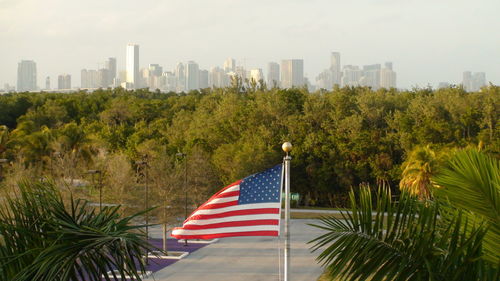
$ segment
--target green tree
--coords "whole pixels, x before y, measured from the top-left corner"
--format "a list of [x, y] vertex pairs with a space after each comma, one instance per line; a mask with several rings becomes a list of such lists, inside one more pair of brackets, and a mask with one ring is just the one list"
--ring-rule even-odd
[[408, 192], [413, 195], [417, 196], [421, 199], [430, 199], [432, 196], [432, 191], [433, 184], [431, 179], [433, 175], [435, 175], [439, 166], [439, 160], [434, 151], [428, 146], [423, 147], [418, 147], [413, 150], [406, 161], [402, 164], [402, 178], [400, 182], [400, 189]]

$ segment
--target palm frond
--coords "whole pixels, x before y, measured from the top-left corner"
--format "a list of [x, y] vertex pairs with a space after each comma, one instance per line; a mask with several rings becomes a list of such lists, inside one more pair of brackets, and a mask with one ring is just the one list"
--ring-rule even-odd
[[416, 197], [403, 193], [398, 203], [392, 202], [389, 188], [380, 188], [373, 207], [372, 193], [368, 187], [361, 187], [358, 199], [353, 192], [350, 192], [351, 212], [342, 212], [343, 219], [332, 217], [323, 218], [320, 224], [314, 226], [326, 230], [324, 234], [311, 241], [314, 251], [322, 250], [317, 260], [327, 267], [331, 276], [343, 280], [486, 280], [499, 272], [480, 261], [481, 253], [481, 242], [486, 231], [482, 228], [469, 229], [464, 233], [464, 218], [460, 215], [456, 216], [450, 225], [442, 225], [439, 218], [440, 205], [432, 202], [419, 202]]
[[487, 260], [500, 267], [500, 255], [497, 250], [500, 249], [500, 162], [486, 154], [473, 149], [468, 149], [457, 152], [454, 156], [433, 180], [438, 187], [435, 192], [438, 197], [449, 201], [451, 208], [458, 208], [463, 210], [468, 217], [468, 223], [474, 225], [485, 224], [489, 227], [485, 236], [483, 245], [485, 250], [485, 256]]
[[[127, 275], [132, 277], [136, 280], [140, 280], [140, 274], [145, 272], [145, 263], [141, 256], [146, 252], [153, 250], [142, 233], [135, 230], [143, 226], [130, 226], [130, 221], [140, 214], [124, 218], [120, 218], [118, 214], [119, 207], [104, 207], [101, 212], [97, 212], [84, 201], [71, 198], [69, 206], [65, 205], [55, 186], [49, 183], [33, 183], [25, 182], [19, 185], [19, 194], [15, 197], [9, 196], [6, 200], [6, 208], [0, 210], [0, 236], [4, 239], [0, 246], [0, 279], [17, 281], [26, 280], [87, 280], [118, 279]], [[107, 277], [106, 272], [114, 269], [118, 272], [114, 278]]]

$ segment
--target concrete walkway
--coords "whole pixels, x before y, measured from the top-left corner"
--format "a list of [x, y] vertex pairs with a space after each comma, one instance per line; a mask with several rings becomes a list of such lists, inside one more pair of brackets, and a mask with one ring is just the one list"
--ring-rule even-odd
[[[167, 280], [184, 281], [256, 281], [260, 280], [265, 281], [279, 280], [279, 275], [278, 239], [270, 237], [239, 237], [237, 238], [224, 238], [191, 254], [186, 258], [155, 273], [148, 281], [154, 280], [161, 281]], [[307, 224], [318, 222], [314, 220], [291, 220], [291, 227], [291, 281], [315, 281], [322, 273], [322, 268], [316, 263], [315, 259], [319, 253], [311, 253], [307, 242], [320, 235], [322, 231]], [[159, 231], [152, 231], [153, 238], [157, 238]]]

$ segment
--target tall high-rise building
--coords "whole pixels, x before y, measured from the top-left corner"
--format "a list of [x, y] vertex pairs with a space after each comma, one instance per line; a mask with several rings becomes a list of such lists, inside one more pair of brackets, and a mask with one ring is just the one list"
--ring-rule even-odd
[[126, 82], [132, 84], [134, 89], [135, 88], [139, 88], [140, 86], [139, 62], [139, 45], [133, 44], [128, 44], [126, 50], [126, 65], [127, 77]]
[[148, 87], [151, 89], [160, 89], [162, 88], [161, 84], [160, 79], [162, 76], [163, 72], [163, 68], [158, 64], [149, 64], [149, 65], [148, 69], [144, 69], [142, 73], [143, 73], [143, 78], [146, 85]]
[[363, 77], [360, 84], [363, 86], [367, 86], [372, 88], [372, 89], [376, 90], [380, 88], [380, 79], [381, 65], [379, 64], [375, 64], [371, 65], [367, 65], [363, 66]]
[[250, 81], [254, 81], [255, 83], [259, 83], [264, 80], [264, 78], [263, 74], [262, 69], [258, 68], [259, 69], [254, 69], [250, 70]]
[[360, 85], [360, 81], [363, 75], [363, 71], [357, 66], [351, 65], [345, 65], [343, 68], [342, 86], [358, 86]]
[[209, 74], [208, 70], [199, 70], [199, 87], [200, 89], [204, 89], [209, 87]]
[[184, 63], [180, 62], [176, 64], [175, 74], [177, 81], [176, 92], [181, 92], [185, 90], [186, 84], [186, 75]]
[[223, 68], [226, 73], [229, 72], [235, 72], [236, 70], [236, 64], [235, 59], [231, 58], [229, 58], [224, 61]]
[[330, 68], [332, 71], [336, 71], [336, 72], [340, 73], [341, 69], [340, 53], [338, 52], [332, 52], [331, 55], [331, 64]]
[[392, 88], [396, 88], [396, 72], [392, 70], [392, 62], [385, 62], [385, 67], [380, 70], [380, 87], [388, 89]]
[[281, 67], [281, 86], [284, 88], [300, 87], [304, 85], [304, 64], [302, 59], [291, 59], [289, 60], [282, 60]]
[[333, 75], [335, 71], [331, 70], [332, 69], [327, 69], [320, 73], [316, 78], [316, 84], [319, 89], [323, 89], [330, 90], [333, 88], [334, 82], [333, 83], [334, 78]]
[[474, 91], [478, 91], [483, 87], [487, 85], [486, 82], [486, 76], [484, 72], [477, 72], [473, 74], [472, 86], [472, 90]]
[[268, 65], [267, 78], [267, 82], [269, 87], [279, 87], [280, 85], [280, 66], [278, 63], [274, 62], [269, 62]]
[[463, 71], [463, 77], [462, 84], [465, 90], [469, 92], [474, 91], [478, 91], [482, 88], [480, 87], [486, 86], [486, 76], [484, 72], [479, 72], [473, 73], [469, 71], [465, 71], [464, 73]]
[[197, 63], [193, 61], [188, 61], [186, 65], [186, 91], [189, 91], [199, 89], [199, 67]]
[[110, 70], [106, 68], [102, 68], [98, 70], [97, 71], [97, 77], [95, 87], [98, 88], [108, 88], [106, 87], [110, 86]]
[[228, 81], [229, 79], [226, 73], [222, 68], [218, 67], [214, 67], [210, 69], [209, 82], [209, 86], [212, 87], [224, 87], [228, 86]]
[[106, 86], [114, 85], [116, 81], [115, 81], [117, 77], [117, 65], [116, 58], [112, 57], [109, 57], [105, 62], [105, 67], [108, 71], [108, 83]]
[[31, 60], [23, 60], [18, 63], [17, 82], [17, 91], [32, 91], [37, 90], [37, 70], [36, 63]]
[[169, 92], [175, 92], [177, 89], [177, 78], [174, 72], [165, 72], [161, 75], [164, 77], [165, 77], [165, 86], [164, 91]]
[[463, 75], [462, 84], [463, 86], [466, 91], [472, 91], [472, 73], [469, 71], [465, 71], [464, 73], [463, 71]]
[[67, 74], [62, 74], [58, 76], [58, 89], [60, 90], [64, 90], [71, 89], [71, 75]]
[[98, 83], [99, 79], [99, 74], [97, 70], [92, 70], [82, 69], [81, 72], [81, 88], [88, 89], [93, 89], [98, 88], [100, 87]]
[[48, 75], [45, 80], [45, 88], [46, 90], [50, 90], [51, 89], [50, 82], [50, 78]]

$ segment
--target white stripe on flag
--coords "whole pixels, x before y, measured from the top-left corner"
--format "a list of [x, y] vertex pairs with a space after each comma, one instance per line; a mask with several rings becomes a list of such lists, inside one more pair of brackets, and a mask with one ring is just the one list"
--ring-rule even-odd
[[209, 234], [232, 233], [239, 232], [262, 231], [279, 231], [279, 225], [260, 225], [256, 226], [252, 226], [234, 227], [228, 227], [208, 229], [200, 230], [175, 229], [174, 229], [172, 233], [174, 235], [202, 235]]
[[218, 203], [221, 203], [233, 201], [237, 201], [239, 197], [240, 196], [234, 196], [230, 197], [227, 197], [214, 199], [208, 202], [207, 203], [205, 206]]
[[278, 202], [273, 202], [269, 203], [265, 203], [247, 204], [238, 205], [234, 206], [230, 206], [222, 208], [214, 209], [204, 209], [198, 210], [191, 215], [192, 216], [202, 214], [217, 214], [226, 212], [230, 211], [241, 210], [262, 209], [260, 208], [280, 208], [281, 204]]
[[240, 186], [238, 185], [234, 185], [236, 186], [233, 186], [227, 189], [220, 193], [221, 194], [228, 193], [226, 192], [236, 191], [240, 190]]
[[226, 222], [241, 221], [262, 220], [269, 219], [279, 219], [281, 215], [277, 214], [259, 214], [255, 215], [251, 215], [233, 216], [223, 218], [219, 218], [200, 220], [191, 220], [187, 221], [184, 225], [206, 225], [210, 224]]

